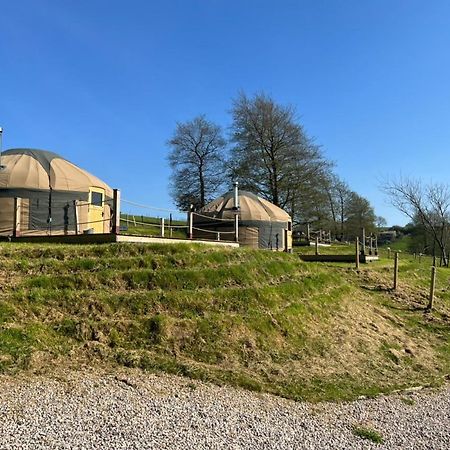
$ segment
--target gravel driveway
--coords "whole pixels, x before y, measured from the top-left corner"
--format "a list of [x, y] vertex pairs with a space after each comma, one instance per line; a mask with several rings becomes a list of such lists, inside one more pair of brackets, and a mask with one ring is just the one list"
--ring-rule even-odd
[[[426, 391], [340, 404], [321, 404], [297, 403], [271, 396], [206, 384], [172, 376], [144, 374], [137, 371], [101, 374], [90, 371], [79, 371], [56, 376], [40, 376], [12, 378], [0, 377], [0, 449], [237, 449], [367, 449], [371, 448], [406, 449], [450, 449], [450, 385], [438, 392]], [[384, 439], [384, 444], [377, 444], [354, 435], [351, 428], [356, 423], [378, 430]]]

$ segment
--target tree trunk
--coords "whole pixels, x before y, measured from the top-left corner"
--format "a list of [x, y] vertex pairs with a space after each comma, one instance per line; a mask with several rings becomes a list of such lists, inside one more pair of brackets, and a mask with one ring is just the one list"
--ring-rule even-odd
[[205, 200], [205, 183], [203, 169], [203, 163], [200, 163], [199, 168], [199, 176], [200, 196], [200, 201], [201, 207], [204, 207], [206, 203]]

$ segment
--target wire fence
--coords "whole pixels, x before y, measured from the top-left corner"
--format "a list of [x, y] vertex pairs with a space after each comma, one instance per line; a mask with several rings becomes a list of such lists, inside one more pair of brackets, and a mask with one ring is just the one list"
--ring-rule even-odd
[[235, 233], [235, 231], [220, 231], [204, 229], [193, 226], [192, 229], [202, 232], [209, 233], [218, 234], [222, 235], [223, 234], [230, 234], [234, 235]]
[[209, 220], [209, 221], [228, 222], [234, 222], [235, 219], [219, 218], [212, 215], [205, 215], [195, 211], [191, 213], [195, 216], [205, 218]]

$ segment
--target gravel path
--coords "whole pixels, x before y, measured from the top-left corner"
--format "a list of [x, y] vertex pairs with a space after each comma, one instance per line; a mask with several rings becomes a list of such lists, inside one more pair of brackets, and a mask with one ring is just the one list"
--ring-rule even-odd
[[[450, 385], [437, 392], [419, 392], [341, 404], [322, 404], [296, 403], [268, 395], [215, 386], [176, 377], [144, 374], [137, 371], [122, 372], [118, 375], [81, 371], [57, 376], [9, 378], [0, 378], [0, 449], [219, 449], [366, 449], [373, 448], [404, 449], [450, 449]], [[355, 424], [363, 424], [379, 431], [385, 440], [381, 445], [354, 435], [351, 427]]]

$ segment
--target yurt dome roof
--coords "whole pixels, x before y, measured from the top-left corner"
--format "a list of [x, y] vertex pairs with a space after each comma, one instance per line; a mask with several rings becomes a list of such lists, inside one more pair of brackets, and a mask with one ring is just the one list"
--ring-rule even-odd
[[[239, 203], [239, 213], [241, 221], [270, 221], [287, 222], [291, 220], [289, 214], [282, 209], [261, 197], [250, 192], [241, 190], [238, 195]], [[234, 201], [234, 192], [230, 191], [206, 205], [199, 211], [207, 215], [213, 217], [228, 219], [233, 218], [236, 212]]]
[[108, 185], [93, 175], [77, 166], [59, 155], [53, 152], [45, 150], [22, 148], [15, 148], [3, 152], [1, 161], [2, 169], [0, 172], [0, 189], [11, 189], [15, 188], [39, 190], [47, 190], [51, 189], [59, 191], [74, 191], [85, 192], [89, 190], [89, 187], [97, 187], [106, 189], [107, 195], [111, 195], [112, 191]]

